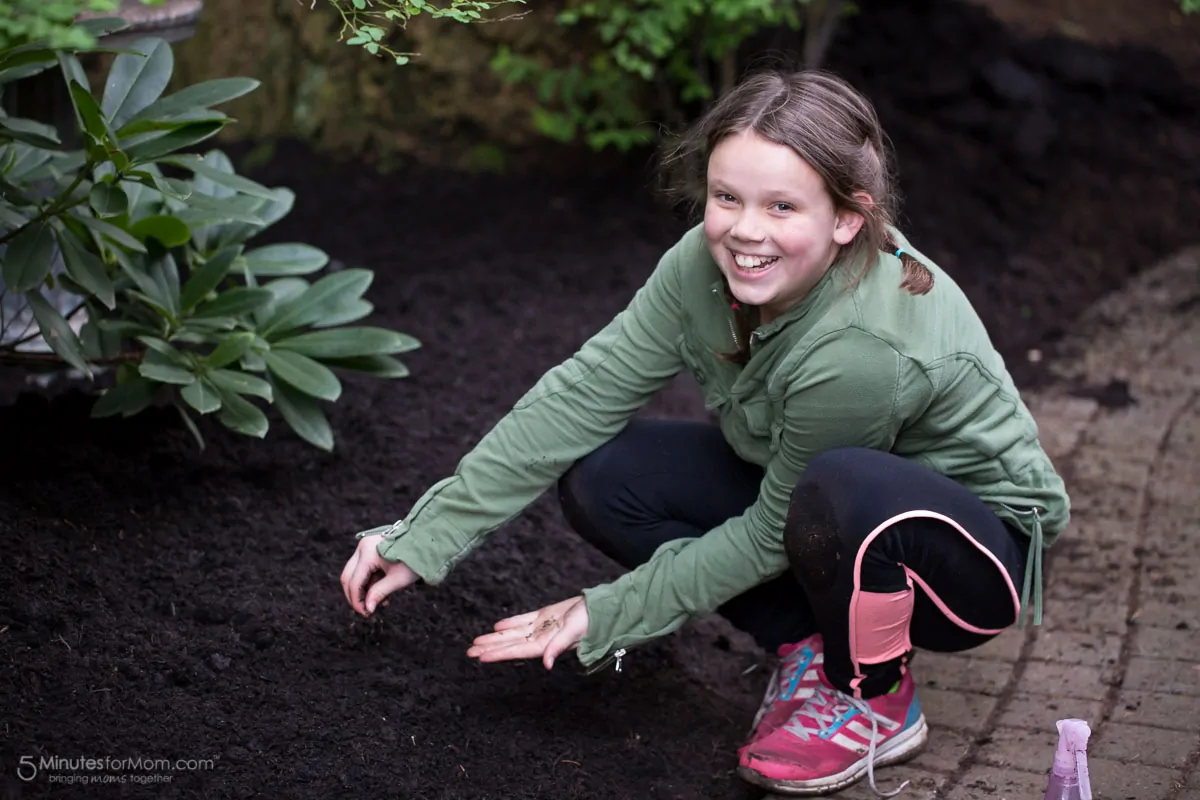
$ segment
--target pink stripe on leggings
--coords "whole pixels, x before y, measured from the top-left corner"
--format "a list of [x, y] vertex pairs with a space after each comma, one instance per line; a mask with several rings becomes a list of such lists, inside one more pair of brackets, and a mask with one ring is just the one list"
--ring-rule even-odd
[[[854, 586], [849, 609], [849, 636], [850, 656], [856, 676], [851, 682], [851, 688], [855, 696], [861, 699], [859, 684], [866, 678], [861, 669], [861, 659], [856, 622], [863, 593], [861, 586], [861, 567], [863, 558], [869, 545], [888, 528], [902, 521], [915, 518], [940, 520], [959, 532], [973, 545], [996, 565], [1010, 590], [1014, 607], [1014, 622], [1020, 615], [1019, 594], [1010, 576], [998, 558], [956, 521], [940, 513], [924, 510], [912, 510], [889, 518], [876, 527], [864, 540], [857, 552], [854, 567]], [[916, 581], [928, 594], [937, 607], [955, 624], [971, 632], [983, 634], [998, 633], [1005, 629], [991, 630], [982, 629], [965, 622], [942, 601], [919, 576], [906, 566], [902, 565], [911, 581]]]

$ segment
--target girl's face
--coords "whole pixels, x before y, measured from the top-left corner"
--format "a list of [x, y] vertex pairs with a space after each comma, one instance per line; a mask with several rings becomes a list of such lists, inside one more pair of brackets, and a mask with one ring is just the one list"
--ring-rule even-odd
[[769, 141], [751, 130], [725, 136], [709, 157], [704, 225], [709, 249], [729, 284], [733, 296], [742, 303], [759, 307], [763, 324], [800, 302], [828, 271], [841, 247], [851, 242], [864, 221], [858, 213], [836, 210], [820, 175], [789, 147]]

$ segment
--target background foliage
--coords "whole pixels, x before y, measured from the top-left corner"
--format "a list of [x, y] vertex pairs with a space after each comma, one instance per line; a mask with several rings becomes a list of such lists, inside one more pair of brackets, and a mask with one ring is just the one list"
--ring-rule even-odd
[[[69, 148], [56, 128], [34, 120], [0, 115], [0, 361], [32, 368], [68, 365], [87, 377], [114, 370], [116, 383], [95, 403], [94, 416], [135, 415], [157, 400], [171, 401], [202, 446], [193, 415], [214, 415], [225, 427], [249, 436], [264, 437], [269, 427], [262, 405], [274, 405], [294, 432], [319, 448], [333, 449], [333, 434], [320, 402], [338, 401], [343, 389], [335, 369], [383, 377], [405, 377], [407, 368], [392, 356], [420, 346], [412, 336], [381, 328], [350, 325], [373, 311], [364, 295], [374, 275], [367, 269], [330, 270], [326, 253], [302, 243], [250, 247], [248, 241], [289, 212], [295, 197], [286, 188], [267, 188], [238, 175], [221, 151], [193, 152], [233, 120], [215, 107], [255, 90], [258, 81], [235, 77], [206, 81], [163, 96], [173, 71], [172, 48], [164, 40], [146, 37], [115, 58], [97, 98], [75, 53], [41, 40], [0, 51], [0, 88], [52, 68], [60, 71], [74, 109], [75, 128], [65, 139], [79, 143]], [[80, 24], [90, 37], [116, 30], [120, 21], [96, 20]]]

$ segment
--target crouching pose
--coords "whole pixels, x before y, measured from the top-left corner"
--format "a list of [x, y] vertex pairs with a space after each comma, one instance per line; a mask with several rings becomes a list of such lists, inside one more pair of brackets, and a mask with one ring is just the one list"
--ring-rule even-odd
[[[1068, 522], [1069, 505], [1063, 483], [1039, 444], [1036, 426], [970, 302], [951, 279], [897, 230], [885, 140], [871, 105], [845, 82], [824, 73], [753, 74], [719, 100], [669, 156], [671, 165], [688, 170], [703, 199], [703, 220], [668, 251], [627, 308], [568, 360], [548, 372], [459, 464], [454, 474], [431, 487], [402, 521], [364, 532], [341, 577], [348, 602], [361, 614], [371, 615], [384, 597], [420, 579], [435, 585], [482, 540], [557, 483], [565, 518], [578, 534], [629, 570], [620, 578], [539, 610], [502, 620], [475, 640], [467, 654], [485, 662], [540, 657], [547, 669], [569, 649], [591, 670], [634, 657], [632, 648], [677, 629], [690, 619], [716, 610], [780, 658], [737, 767], [744, 780], [778, 793], [825, 794], [874, 776], [874, 767], [911, 758], [929, 736], [908, 663], [914, 648], [957, 652], [978, 646], [1031, 613], [1041, 622], [1042, 554]], [[632, 420], [638, 409], [683, 369], [692, 373], [718, 423]]]

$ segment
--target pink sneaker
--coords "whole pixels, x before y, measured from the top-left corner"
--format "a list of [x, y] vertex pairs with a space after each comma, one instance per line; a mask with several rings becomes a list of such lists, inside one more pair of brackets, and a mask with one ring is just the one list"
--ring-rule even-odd
[[769, 681], [761, 704], [753, 722], [748, 742], [739, 751], [739, 755], [756, 740], [772, 732], [785, 722], [798, 707], [809, 697], [821, 683], [818, 671], [824, 659], [823, 642], [820, 634], [814, 634], [800, 642], [781, 646], [777, 653], [781, 659]]
[[906, 671], [896, 692], [865, 700], [859, 700], [830, 686], [822, 673], [820, 686], [783, 725], [740, 751], [738, 774], [746, 781], [779, 794], [818, 795], [838, 791], [868, 776], [872, 790], [884, 798], [897, 794], [908, 782], [886, 795], [875, 786], [874, 767], [906, 761], [919, 752], [927, 740], [928, 729], [910, 672]]

